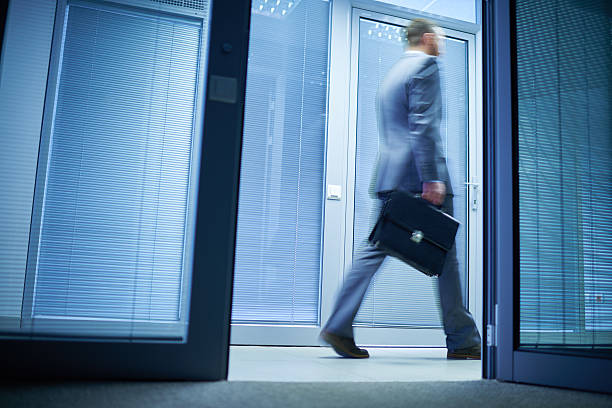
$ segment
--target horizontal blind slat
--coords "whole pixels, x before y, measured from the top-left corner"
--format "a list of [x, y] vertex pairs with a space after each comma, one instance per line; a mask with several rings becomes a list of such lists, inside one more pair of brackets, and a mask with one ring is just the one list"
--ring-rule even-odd
[[195, 109], [195, 97], [202, 30], [198, 25], [180, 23], [182, 19], [140, 18], [118, 6], [114, 9], [83, 7], [70, 4], [63, 42], [63, 51], [58, 80], [58, 90], [44, 199], [33, 311], [33, 317], [123, 319], [143, 321], [179, 321], [185, 229]]
[[[612, 343], [612, 259], [612, 179], [609, 96], [610, 88], [610, 22], [603, 13], [605, 2], [594, 0], [583, 2], [560, 0], [554, 2], [521, 0], [516, 3], [518, 117], [519, 139], [520, 308], [521, 343], [530, 346], [598, 345]], [[589, 24], [589, 30], [582, 29], [584, 24]]]
[[329, 28], [329, 2], [303, 0], [294, 5], [288, 13], [269, 16], [270, 8], [261, 9], [254, 3], [252, 11], [241, 168], [232, 319], [234, 323], [316, 324], [319, 319], [320, 272], [325, 134]]

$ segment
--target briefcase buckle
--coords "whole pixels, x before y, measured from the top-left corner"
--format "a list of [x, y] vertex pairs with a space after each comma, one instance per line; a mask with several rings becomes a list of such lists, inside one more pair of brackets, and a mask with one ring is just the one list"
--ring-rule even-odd
[[411, 239], [413, 242], [417, 243], [417, 244], [421, 242], [424, 237], [424, 236], [423, 232], [419, 230], [415, 230], [412, 234]]

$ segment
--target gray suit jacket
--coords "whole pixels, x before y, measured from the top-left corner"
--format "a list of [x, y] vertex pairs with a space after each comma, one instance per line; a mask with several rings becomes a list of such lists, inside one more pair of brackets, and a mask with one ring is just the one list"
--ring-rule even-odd
[[393, 65], [380, 85], [377, 98], [377, 113], [379, 136], [379, 157], [375, 174], [374, 187], [376, 193], [393, 190], [398, 190], [414, 193], [422, 193], [422, 182], [433, 181], [442, 181], [446, 183], [447, 194], [452, 194], [445, 157], [441, 149], [440, 131], [441, 111], [441, 95], [439, 69], [435, 58], [419, 51], [406, 51], [398, 62]]

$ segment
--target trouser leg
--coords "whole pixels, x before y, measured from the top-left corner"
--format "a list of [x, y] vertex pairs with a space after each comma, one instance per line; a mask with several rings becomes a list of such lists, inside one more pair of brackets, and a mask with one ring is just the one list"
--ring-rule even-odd
[[[447, 349], [452, 350], [461, 349], [479, 345], [481, 341], [476, 325], [471, 315], [464, 305], [459, 274], [459, 267], [455, 244], [448, 253], [441, 276], [437, 278], [443, 324], [446, 336]], [[453, 213], [452, 198], [449, 197], [442, 210], [451, 216]]]
[[[381, 266], [386, 256], [383, 251], [369, 245], [365, 245], [359, 250], [349, 273], [338, 296], [332, 313], [324, 329], [334, 334], [346, 337], [353, 337], [353, 331], [352, 324], [366, 293], [372, 278]], [[463, 304], [457, 257], [455, 245], [447, 255], [442, 274], [437, 280], [444, 329], [447, 339], [447, 346], [449, 350], [453, 350], [465, 348], [480, 344], [480, 336], [472, 317]], [[452, 199], [450, 196], [442, 209], [449, 215], [453, 215]]]
[[352, 324], [366, 293], [372, 278], [380, 267], [386, 256], [382, 251], [370, 245], [366, 245], [359, 249], [358, 253], [338, 295], [333, 311], [324, 328], [324, 330], [340, 336], [353, 338], [354, 336]]

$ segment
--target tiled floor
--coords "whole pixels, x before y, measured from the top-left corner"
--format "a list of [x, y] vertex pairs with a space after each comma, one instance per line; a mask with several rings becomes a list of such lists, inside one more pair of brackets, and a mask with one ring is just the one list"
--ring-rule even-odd
[[446, 349], [436, 348], [419, 349], [397, 348], [368, 348], [371, 358], [360, 360], [339, 358], [330, 347], [272, 347], [232, 346], [230, 350], [229, 381], [276, 381], [301, 382], [320, 381], [324, 382], [337, 381], [465, 381], [481, 379], [481, 361], [446, 360]]

